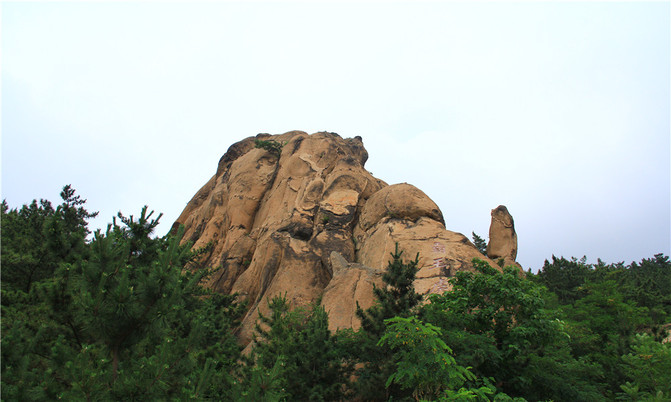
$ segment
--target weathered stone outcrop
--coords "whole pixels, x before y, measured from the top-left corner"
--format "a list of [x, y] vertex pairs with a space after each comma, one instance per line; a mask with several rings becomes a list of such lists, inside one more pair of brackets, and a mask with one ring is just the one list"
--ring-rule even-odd
[[[480, 253], [465, 236], [446, 230], [443, 216], [437, 205], [420, 190], [409, 184], [386, 185], [363, 168], [368, 156], [360, 137], [345, 139], [334, 133], [322, 132], [310, 135], [299, 130], [279, 135], [260, 134], [233, 144], [220, 160], [215, 174], [197, 193], [174, 224], [185, 226], [184, 241], [192, 241], [197, 248], [211, 245], [203, 263], [216, 269], [207, 285], [221, 292], [236, 293], [248, 302], [249, 309], [239, 333], [241, 342], [248, 343], [259, 311], [267, 313], [267, 299], [284, 293], [292, 306], [306, 305], [319, 299], [329, 313], [331, 329], [361, 325], [354, 314], [357, 300], [364, 309], [374, 303], [373, 284], [382, 285], [381, 275], [397, 242], [406, 259], [414, 259], [419, 252], [419, 270], [415, 286], [420, 293], [441, 292], [447, 289], [447, 278], [460, 270], [472, 270], [471, 259], [478, 257], [496, 265]], [[255, 146], [255, 140], [280, 142], [283, 146], [279, 155]]]
[[487, 256], [492, 259], [497, 260], [502, 258], [504, 262], [504, 266], [512, 265], [519, 266], [516, 262], [517, 250], [517, 236], [515, 231], [513, 218], [505, 206], [501, 205], [491, 211], [491, 222], [489, 232], [489, 242], [487, 248]]
[[334, 251], [331, 255], [330, 259], [333, 275], [323, 294], [322, 304], [329, 315], [329, 324], [332, 329], [349, 328], [358, 329], [362, 325], [356, 315], [357, 301], [363, 310], [372, 306], [375, 302], [373, 290], [374, 286], [383, 286], [382, 271], [378, 269], [374, 269], [358, 263], [349, 263], [342, 255]]

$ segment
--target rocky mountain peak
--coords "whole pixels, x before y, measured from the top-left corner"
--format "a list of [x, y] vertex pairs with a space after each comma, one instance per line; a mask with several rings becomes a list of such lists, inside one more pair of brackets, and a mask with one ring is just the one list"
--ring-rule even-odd
[[260, 134], [232, 144], [220, 160], [215, 174], [193, 197], [174, 225], [185, 225], [184, 241], [192, 241], [196, 249], [211, 244], [203, 263], [217, 270], [206, 285], [222, 292], [236, 293], [248, 301], [249, 310], [243, 321], [240, 337], [243, 344], [249, 341], [259, 311], [267, 313], [267, 299], [282, 293], [295, 306], [308, 304], [320, 299], [330, 317], [331, 329], [360, 326], [355, 314], [357, 300], [363, 309], [373, 305], [373, 284], [382, 285], [381, 276], [397, 242], [409, 259], [419, 253], [419, 268], [415, 287], [419, 293], [441, 292], [448, 289], [447, 279], [458, 271], [472, 269], [471, 259], [478, 258], [497, 264], [480, 253], [465, 236], [445, 229], [443, 214], [435, 203], [419, 189], [407, 183], [390, 185], [372, 176], [364, 167], [368, 154], [360, 137], [345, 139], [334, 133], [322, 132], [309, 135], [301, 130], [279, 135]]

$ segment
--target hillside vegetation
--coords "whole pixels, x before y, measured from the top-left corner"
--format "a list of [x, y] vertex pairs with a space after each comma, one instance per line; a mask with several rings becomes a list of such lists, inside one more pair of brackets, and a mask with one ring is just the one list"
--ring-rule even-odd
[[191, 250], [190, 244], [180, 244], [182, 230], [161, 238], [152, 234], [161, 217], [144, 207], [138, 215], [118, 215], [104, 232], [89, 233], [87, 220], [95, 216], [70, 186], [65, 186], [58, 207], [43, 199], [15, 209], [2, 202], [2, 400], [165, 400], [298, 401], [371, 400], [530, 401], [671, 400], [671, 343], [664, 343], [671, 320], [671, 261], [661, 254], [628, 265], [551, 257], [536, 274], [507, 267], [501, 272], [475, 259], [476, 272], [458, 272], [450, 280], [454, 290], [424, 299], [413, 288], [418, 259], [398, 249], [379, 265], [388, 267], [383, 279], [386, 286], [374, 289], [378, 303], [368, 309], [357, 309], [361, 330], [329, 331], [327, 312], [318, 304], [293, 310], [283, 295], [267, 300], [270, 314], [260, 314], [252, 346], [244, 355], [235, 335], [246, 307], [236, 302], [236, 296], [215, 293], [200, 285], [211, 271], [197, 263], [203, 250]]

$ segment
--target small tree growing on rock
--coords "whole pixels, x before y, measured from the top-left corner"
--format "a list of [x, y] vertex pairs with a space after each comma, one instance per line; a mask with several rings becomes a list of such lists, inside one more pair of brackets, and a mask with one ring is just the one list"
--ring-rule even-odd
[[260, 148], [265, 150], [278, 157], [279, 158], [281, 154], [284, 144], [273, 140], [261, 140], [255, 139], [255, 148]]
[[484, 255], [486, 255], [487, 243], [483, 238], [479, 236], [474, 232], [472, 232], [472, 236], [473, 242], [478, 251]]

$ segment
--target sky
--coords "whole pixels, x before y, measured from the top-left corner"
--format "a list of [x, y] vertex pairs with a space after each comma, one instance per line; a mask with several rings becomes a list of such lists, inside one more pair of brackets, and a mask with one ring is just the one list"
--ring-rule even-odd
[[518, 260], [525, 269], [538, 270], [552, 255], [629, 263], [661, 253], [671, 254], [670, 2], [419, 1], [185, 2], [2, 2], [0, 31], [2, 196], [12, 208], [43, 197], [58, 205], [60, 188], [70, 183], [87, 202], [88, 210], [101, 212], [89, 226], [103, 229], [117, 212], [138, 215], [143, 205], [164, 214], [157, 234], [164, 235], [197, 190], [215, 173], [218, 160], [233, 143], [258, 133], [280, 134], [291, 130], [336, 132], [345, 138], [361, 136], [370, 156], [365, 168], [389, 184], [407, 182], [423, 190], [442, 210], [448, 230], [487, 238], [492, 208], [505, 204], [513, 216], [518, 237]]

